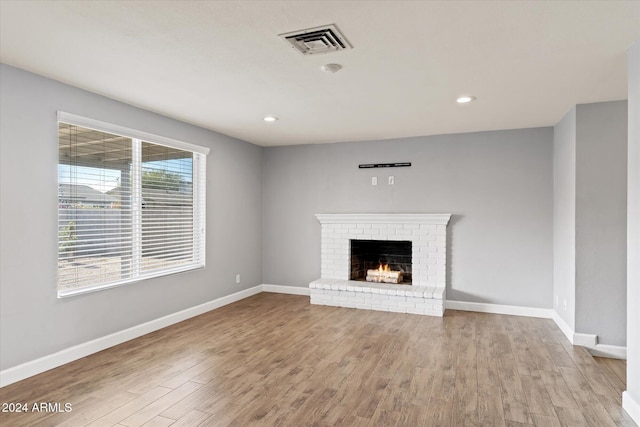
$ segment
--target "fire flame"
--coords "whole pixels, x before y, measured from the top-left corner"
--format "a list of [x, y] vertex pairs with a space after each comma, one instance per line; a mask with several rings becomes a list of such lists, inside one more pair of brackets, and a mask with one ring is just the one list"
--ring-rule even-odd
[[383, 265], [383, 264], [380, 263], [379, 268], [378, 266], [378, 271], [381, 272], [387, 272], [391, 271], [388, 264]]

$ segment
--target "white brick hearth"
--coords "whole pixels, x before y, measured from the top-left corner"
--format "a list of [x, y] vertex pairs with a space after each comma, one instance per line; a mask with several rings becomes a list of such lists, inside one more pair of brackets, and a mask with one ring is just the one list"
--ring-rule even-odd
[[422, 287], [407, 285], [393, 285], [329, 279], [317, 279], [309, 284], [311, 299], [312, 304], [324, 305], [373, 310], [438, 316], [442, 316], [444, 312], [444, 287]]
[[[444, 312], [446, 277], [447, 227], [451, 214], [316, 214], [321, 224], [321, 278], [309, 284], [312, 305], [316, 304], [375, 310], [442, 316]], [[351, 239], [362, 240], [383, 240], [410, 241], [412, 245], [412, 285], [400, 285], [362, 282], [349, 280], [351, 267], [350, 258]]]

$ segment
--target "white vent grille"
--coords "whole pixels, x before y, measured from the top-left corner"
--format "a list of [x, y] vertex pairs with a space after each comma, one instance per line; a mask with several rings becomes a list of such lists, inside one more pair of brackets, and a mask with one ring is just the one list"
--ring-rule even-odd
[[279, 36], [290, 43], [297, 50], [304, 55], [312, 55], [333, 52], [352, 48], [352, 46], [340, 31], [334, 23], [330, 25], [323, 26], [287, 33], [279, 34]]

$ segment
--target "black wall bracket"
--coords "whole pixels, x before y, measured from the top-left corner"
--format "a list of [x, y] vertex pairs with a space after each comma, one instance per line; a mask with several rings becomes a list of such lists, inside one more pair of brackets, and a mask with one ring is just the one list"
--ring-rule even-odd
[[400, 162], [398, 163], [388, 163], [366, 164], [360, 164], [359, 167], [360, 169], [379, 168], [403, 167], [408, 167], [412, 166], [410, 162]]

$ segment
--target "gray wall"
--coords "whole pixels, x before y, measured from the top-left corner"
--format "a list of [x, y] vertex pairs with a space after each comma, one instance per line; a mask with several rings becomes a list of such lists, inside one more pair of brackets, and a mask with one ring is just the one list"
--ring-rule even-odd
[[[537, 128], [378, 141], [265, 148], [264, 153], [264, 199], [263, 278], [265, 283], [292, 286], [304, 286], [320, 276], [320, 225], [314, 217], [315, 213], [377, 213], [400, 212], [452, 213], [447, 298], [454, 300], [550, 308], [552, 304], [553, 278], [552, 240], [553, 220], [553, 128]], [[359, 170], [358, 163], [409, 161], [414, 164], [409, 168]], [[387, 186], [387, 176], [395, 175], [396, 185]], [[370, 186], [372, 176], [378, 176], [379, 186]]]
[[575, 232], [576, 262], [576, 332], [599, 335], [599, 343], [624, 346], [626, 342], [626, 271], [627, 121], [627, 101], [617, 101], [578, 105], [576, 116], [576, 228]]
[[[636, 409], [640, 409], [640, 120], [640, 39], [628, 51], [628, 164], [627, 249], [627, 305], [628, 309], [627, 316], [627, 396], [624, 398], [631, 398], [636, 405]], [[636, 413], [635, 421], [640, 425], [640, 414]]]
[[[0, 188], [1, 192], [0, 223], [0, 369], [5, 369], [69, 347], [167, 315], [261, 283], [262, 267], [261, 241], [262, 231], [262, 148], [213, 132], [155, 114], [2, 64], [0, 68]], [[90, 294], [62, 299], [56, 299], [57, 231], [57, 110], [64, 111], [212, 148], [207, 160], [207, 267], [203, 270], [154, 279]], [[241, 273], [242, 285], [235, 285], [236, 273]]]
[[576, 145], [576, 110], [574, 106], [554, 128], [553, 184], [554, 200], [553, 226], [554, 242], [554, 307], [559, 316], [564, 320], [571, 329], [575, 331], [575, 235], [576, 159], [575, 155]]
[[626, 251], [627, 101], [614, 101], [579, 105], [572, 108], [554, 128], [554, 294], [555, 310], [576, 333], [593, 334], [598, 335], [599, 343], [624, 346], [626, 342]]

